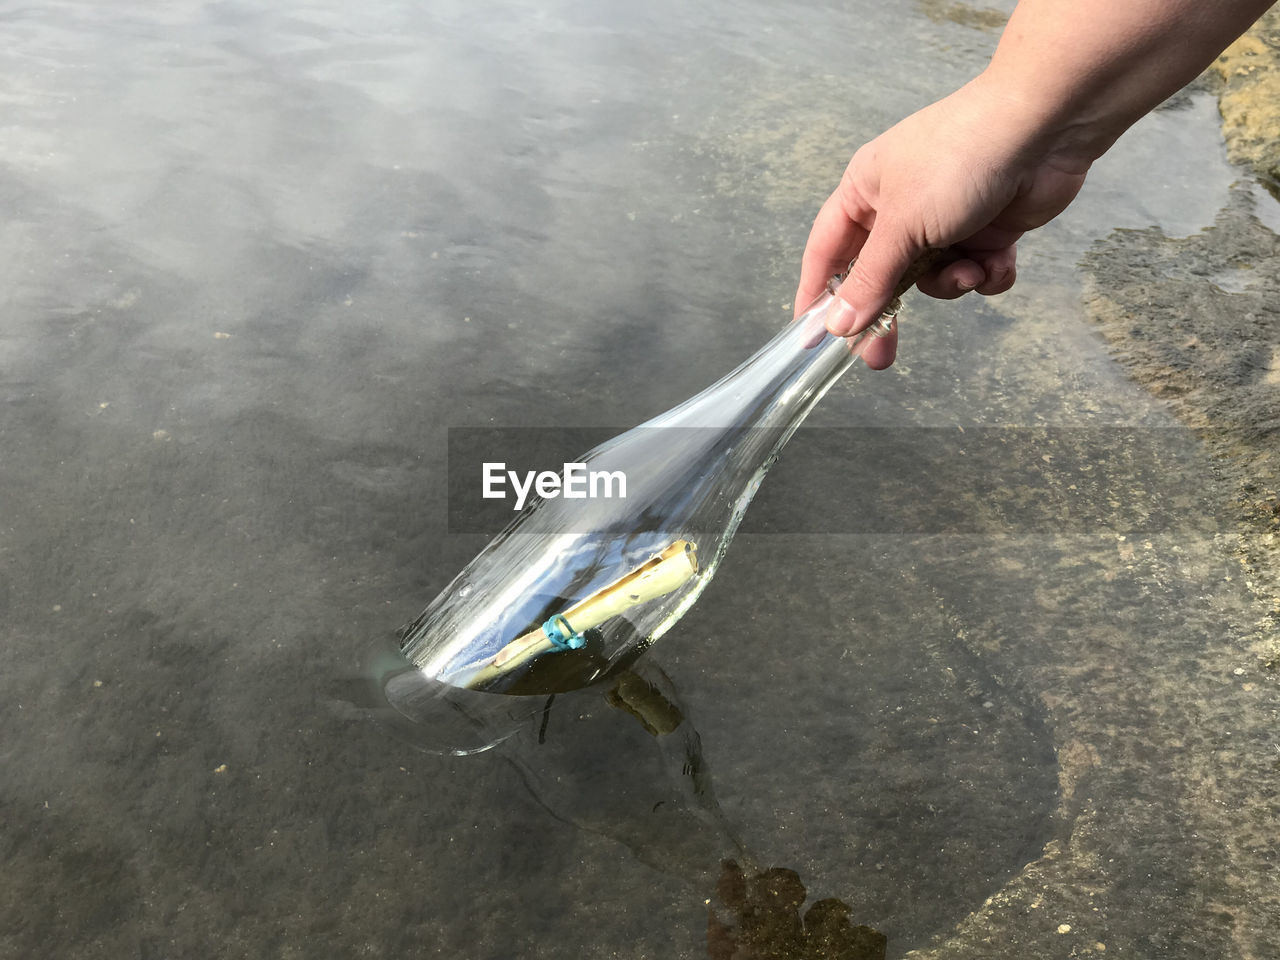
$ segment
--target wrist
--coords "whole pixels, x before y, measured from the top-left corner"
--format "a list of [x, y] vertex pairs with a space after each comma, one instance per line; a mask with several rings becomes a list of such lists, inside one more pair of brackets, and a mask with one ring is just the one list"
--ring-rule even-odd
[[1198, 0], [1080, 0], [1019, 0], [987, 69], [974, 81], [992, 96], [999, 96], [1023, 117], [1041, 157], [1058, 167], [1083, 169], [1107, 151], [1131, 124], [1193, 79], [1270, 5], [1271, 0], [1220, 0], [1209, 5]]
[[1009, 131], [1014, 140], [1010, 146], [1029, 163], [1049, 163], [1064, 172], [1084, 174], [1093, 162], [1105, 153], [1128, 125], [1112, 122], [1092, 106], [1089, 99], [1052, 84], [1030, 83], [1011, 75], [1004, 65], [994, 62], [967, 85], [979, 101], [985, 103], [1001, 129]]
[[937, 105], [974, 136], [981, 152], [987, 154], [995, 165], [1004, 168], [1035, 168], [1046, 164], [1064, 173], [1083, 175], [1112, 142], [1097, 134], [1086, 118], [1073, 114], [1071, 105], [1042, 94], [1031, 85], [1009, 81], [989, 68]]

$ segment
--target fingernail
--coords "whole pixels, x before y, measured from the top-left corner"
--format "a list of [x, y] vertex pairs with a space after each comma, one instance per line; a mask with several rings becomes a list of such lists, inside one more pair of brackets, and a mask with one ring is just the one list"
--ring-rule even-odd
[[848, 336], [853, 330], [857, 321], [857, 312], [843, 299], [837, 296], [831, 305], [826, 322], [827, 329], [836, 336]]

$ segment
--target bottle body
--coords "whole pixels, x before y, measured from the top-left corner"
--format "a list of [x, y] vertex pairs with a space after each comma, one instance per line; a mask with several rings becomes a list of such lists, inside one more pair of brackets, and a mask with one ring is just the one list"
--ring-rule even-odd
[[583, 686], [628, 664], [687, 612], [710, 581], [766, 471], [812, 407], [858, 356], [873, 331], [848, 340], [827, 334], [824, 321], [838, 281], [802, 315], [731, 373], [689, 400], [590, 451], [580, 459], [591, 474], [625, 480], [626, 497], [535, 500], [456, 577], [405, 633], [403, 653], [427, 676], [453, 686], [507, 693], [546, 693]]

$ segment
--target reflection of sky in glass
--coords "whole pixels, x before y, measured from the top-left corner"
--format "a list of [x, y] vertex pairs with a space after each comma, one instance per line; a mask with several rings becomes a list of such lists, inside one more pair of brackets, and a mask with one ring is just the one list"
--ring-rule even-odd
[[[858, 356], [871, 332], [847, 341], [825, 332], [826, 307], [833, 301], [829, 292], [739, 367], [691, 399], [582, 455], [584, 470], [619, 477], [628, 488], [623, 497], [595, 497], [583, 491], [581, 503], [557, 495], [531, 505], [459, 575], [413, 624], [405, 639], [405, 654], [430, 677], [458, 686], [494, 690], [534, 655], [559, 656], [564, 636], [573, 636], [580, 646], [582, 633], [593, 627], [604, 637], [601, 655], [612, 663], [665, 634], [690, 607], [709, 583], [767, 469], [810, 410]], [[609, 590], [616, 591], [645, 564], [664, 555], [680, 543], [691, 558], [701, 548], [703, 561], [675, 580], [665, 576], [662, 589], [631, 594], [631, 603], [608, 618], [579, 619], [581, 605]], [[625, 614], [628, 626], [621, 632], [614, 621]]]

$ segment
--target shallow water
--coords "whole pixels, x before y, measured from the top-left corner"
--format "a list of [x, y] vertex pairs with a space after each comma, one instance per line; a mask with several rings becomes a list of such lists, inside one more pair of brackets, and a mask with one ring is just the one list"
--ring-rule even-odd
[[[834, 896], [887, 938], [890, 957], [945, 938], [1086, 816], [1080, 769], [1105, 766], [1098, 804], [1162, 810], [1128, 763], [1173, 741], [1148, 682], [1166, 663], [1178, 697], [1203, 681], [1194, 664], [1235, 595], [1202, 528], [1048, 534], [984, 513], [983, 533], [788, 534], [788, 511], [876, 511], [858, 489], [842, 489], [839, 462], [799, 435], [760, 493], [761, 526], [740, 538], [698, 608], [651, 653], [645, 674], [684, 717], [678, 733], [656, 738], [596, 689], [563, 698], [494, 750], [466, 759], [433, 754], [429, 714], [415, 727], [384, 722], [371, 678], [395, 635], [485, 542], [447, 531], [447, 427], [633, 424], [687, 397], [746, 356], [789, 316], [795, 269], [811, 217], [857, 143], [970, 76], [996, 41], [987, 19], [940, 15], [937, 5], [512, 3], [380, 3], [359, 13], [324, 3], [47, 4], [0, 13], [6, 121], [0, 154], [0, 444], [0, 601], [3, 605], [0, 951], [4, 956], [694, 957], [702, 954], [723, 860], [794, 869], [814, 899]], [[912, 303], [899, 365], [883, 376], [855, 370], [816, 411], [814, 423], [901, 427], [1181, 427], [1126, 379], [1080, 317], [1078, 257], [1116, 226], [1194, 233], [1223, 206], [1232, 180], [1205, 97], [1145, 120], [1099, 167], [1078, 207], [1026, 244], [1020, 287], [994, 302]], [[1143, 947], [1142, 914], [1214, 899], [1220, 867], [1192, 857], [1146, 887], [1133, 880], [1095, 939]], [[1196, 517], [1214, 497], [1213, 473], [1189, 442], [1179, 474], [1157, 479]], [[1121, 863], [1153, 836], [1184, 852], [1165, 822], [1118, 845]], [[1189, 956], [1196, 937], [1162, 939], [1163, 956]], [[1173, 759], [1162, 790], [1183, 782]]]

